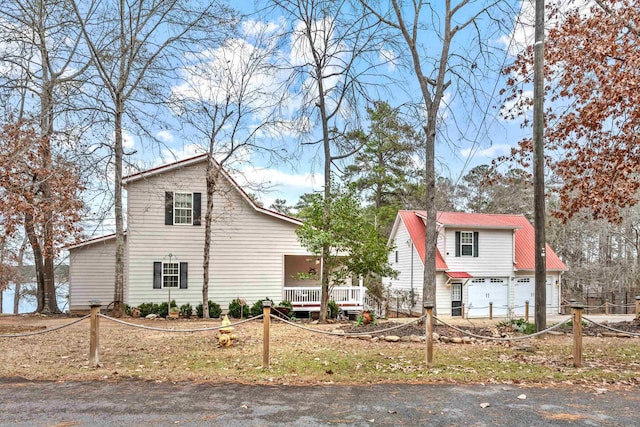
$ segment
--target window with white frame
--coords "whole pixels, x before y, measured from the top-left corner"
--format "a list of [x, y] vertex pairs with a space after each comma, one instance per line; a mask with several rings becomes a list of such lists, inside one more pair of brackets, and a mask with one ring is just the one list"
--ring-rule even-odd
[[473, 256], [474, 240], [474, 232], [461, 232], [460, 237], [460, 252], [462, 256]]
[[173, 214], [174, 224], [180, 224], [191, 225], [193, 220], [193, 199], [191, 193], [180, 193], [176, 192], [174, 195], [174, 212]]
[[179, 271], [179, 263], [162, 263], [162, 283], [164, 288], [177, 288], [179, 285]]
[[153, 289], [173, 288], [186, 289], [188, 288], [188, 262], [173, 262], [153, 261]]

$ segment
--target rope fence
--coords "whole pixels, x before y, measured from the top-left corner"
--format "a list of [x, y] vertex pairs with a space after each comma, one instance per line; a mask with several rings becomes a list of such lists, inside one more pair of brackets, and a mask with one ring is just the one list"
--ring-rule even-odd
[[514, 337], [495, 337], [479, 335], [470, 332], [450, 324], [435, 316], [433, 316], [434, 320], [435, 320], [452, 329], [466, 336], [472, 337], [478, 339], [489, 341], [500, 341], [504, 342], [511, 341], [517, 341], [531, 339], [545, 334], [549, 332], [557, 329], [572, 321], [572, 319], [567, 319], [560, 323], [554, 325], [544, 330], [532, 334]]
[[592, 324], [598, 327], [614, 332], [630, 336], [640, 337], [640, 333], [636, 333], [628, 331], [624, 331], [619, 329], [613, 328], [609, 326], [584, 317], [583, 316], [583, 320]]
[[380, 334], [382, 333], [405, 328], [413, 323], [417, 323], [425, 319], [427, 316], [422, 316], [400, 325], [368, 332], [356, 332], [358, 333], [339, 331], [328, 331], [315, 328], [311, 328], [298, 323], [293, 322], [271, 314], [271, 318], [278, 320], [283, 323], [296, 328], [310, 332], [324, 335], [348, 337], [357, 337]]
[[133, 323], [128, 322], [101, 314], [98, 314], [98, 317], [107, 319], [107, 320], [130, 327], [161, 332], [176, 332], [193, 333], [220, 330], [224, 328], [233, 327], [256, 320], [262, 319], [264, 315], [262, 314], [258, 316], [236, 322], [230, 325], [198, 328], [183, 328], [185, 329], [177, 328], [164, 328], [154, 327]]
[[4, 334], [0, 335], [0, 338], [14, 338], [25, 337], [44, 334], [52, 332], [63, 329], [78, 323], [90, 317], [90, 315], [85, 315], [85, 316], [70, 322], [66, 324], [38, 331], [21, 333], [11, 334]]
[[[226, 328], [230, 329], [246, 323], [263, 320], [263, 367], [268, 368], [270, 363], [270, 323], [272, 318], [286, 325], [311, 333], [350, 338], [377, 335], [405, 328], [416, 323], [424, 322], [426, 347], [425, 354], [427, 368], [433, 367], [434, 337], [434, 323], [436, 322], [465, 336], [485, 341], [506, 342], [522, 341], [536, 338], [560, 328], [572, 322], [573, 332], [573, 351], [574, 367], [582, 367], [582, 336], [583, 320], [598, 327], [620, 334], [633, 337], [640, 337], [640, 333], [629, 332], [617, 329], [581, 316], [586, 306], [575, 302], [571, 304], [572, 314], [570, 318], [538, 332], [528, 335], [509, 337], [502, 337], [479, 335], [446, 322], [433, 314], [434, 304], [427, 302], [424, 306], [426, 314], [403, 324], [365, 332], [346, 332], [339, 330], [326, 330], [310, 327], [297, 323], [271, 312], [271, 301], [263, 301], [263, 314], [231, 324], [223, 324], [219, 326], [196, 328], [161, 328], [133, 323], [100, 314], [100, 303], [92, 303], [90, 314], [67, 323], [49, 329], [31, 332], [0, 335], [0, 338], [15, 338], [32, 336], [57, 331], [71, 326], [90, 318], [90, 338], [89, 361], [92, 366], [99, 366], [99, 327], [101, 318], [128, 327], [161, 332], [174, 333], [190, 333], [220, 331]], [[636, 297], [636, 319], [640, 319], [639, 314], [640, 297]], [[488, 308], [492, 311], [492, 303]], [[529, 307], [526, 303], [527, 313]]]

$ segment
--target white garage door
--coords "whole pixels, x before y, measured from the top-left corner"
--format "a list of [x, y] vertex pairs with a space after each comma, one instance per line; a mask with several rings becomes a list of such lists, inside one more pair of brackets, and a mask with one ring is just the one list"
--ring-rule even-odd
[[[533, 277], [517, 278], [515, 284], [514, 296], [515, 314], [521, 316], [525, 316], [525, 302], [529, 300], [529, 317], [534, 316], [535, 310], [535, 278]], [[551, 278], [547, 278], [546, 291], [547, 310], [551, 307], [552, 295]]]
[[468, 281], [468, 300], [466, 306], [467, 315], [470, 317], [489, 317], [489, 303], [493, 303], [493, 316], [506, 316], [508, 312], [508, 279], [504, 278], [475, 278]]

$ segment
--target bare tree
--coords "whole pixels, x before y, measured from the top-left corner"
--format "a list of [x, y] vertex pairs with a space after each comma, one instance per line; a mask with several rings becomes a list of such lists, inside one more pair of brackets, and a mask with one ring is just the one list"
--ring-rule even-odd
[[[378, 67], [381, 63], [379, 50], [381, 43], [376, 23], [371, 25], [367, 15], [353, 9], [347, 0], [271, 0], [277, 10], [283, 12], [291, 26], [285, 36], [291, 43], [291, 58], [286, 65], [291, 76], [289, 82], [293, 91], [300, 93], [298, 132], [307, 138], [305, 144], [319, 145], [324, 178], [324, 207], [322, 232], [327, 232], [330, 222], [330, 199], [333, 193], [331, 180], [336, 163], [353, 155], [364, 145], [363, 141], [355, 141], [345, 137], [349, 131], [359, 128], [359, 115], [364, 109], [364, 105], [369, 99], [368, 92], [371, 88], [366, 82], [375, 75], [383, 77]], [[324, 262], [321, 275], [322, 284], [320, 321], [326, 321], [332, 272], [329, 263]], [[330, 246], [326, 245], [321, 249], [323, 257], [329, 257]], [[318, 129], [311, 124], [318, 122], [320, 139], [313, 139]]]
[[59, 312], [56, 299], [54, 271], [55, 245], [57, 226], [53, 209], [56, 192], [52, 189], [49, 177], [52, 172], [57, 143], [61, 144], [64, 138], [60, 130], [70, 125], [59, 117], [67, 110], [81, 78], [89, 65], [78, 56], [80, 38], [75, 21], [69, 13], [64, 0], [35, 0], [31, 1], [6, 1], [0, 11], [0, 31], [3, 36], [1, 76], [4, 100], [3, 105], [8, 106], [4, 119], [9, 123], [20, 123], [24, 120], [32, 120], [38, 123], [39, 133], [40, 157], [36, 169], [41, 172], [33, 177], [31, 187], [39, 199], [46, 202], [41, 204], [42, 212], [37, 217], [26, 212], [23, 219], [25, 231], [34, 255], [37, 281], [37, 312]]
[[203, 150], [207, 153], [206, 182], [207, 196], [205, 219], [205, 239], [203, 251], [203, 285], [202, 292], [203, 318], [209, 318], [208, 306], [210, 274], [212, 267], [210, 252], [212, 241], [212, 227], [215, 217], [214, 194], [224, 195], [219, 184], [222, 168], [240, 161], [246, 163], [245, 159], [258, 150], [274, 155], [279, 154], [274, 144], [278, 142], [275, 134], [286, 124], [279, 119], [278, 111], [286, 94], [273, 76], [278, 73], [270, 61], [275, 55], [275, 45], [270, 42], [271, 34], [267, 29], [244, 22], [252, 29], [237, 37], [230, 37], [218, 48], [200, 56], [201, 61], [184, 68], [184, 83], [174, 88], [170, 99], [173, 112], [177, 115], [187, 131], [195, 132], [197, 139], [201, 141]]
[[[436, 177], [435, 154], [439, 113], [444, 104], [445, 94], [449, 91], [464, 86], [479, 90], [479, 83], [474, 76], [475, 72], [479, 73], [483, 62], [487, 60], [485, 56], [487, 48], [480, 32], [481, 25], [476, 22], [488, 13], [498, 1], [446, 0], [440, 2], [391, 0], [388, 8], [388, 2], [359, 0], [363, 10], [374, 15], [389, 31], [390, 38], [398, 38], [408, 58], [409, 65], [418, 82], [420, 98], [418, 102], [423, 109], [424, 118], [423, 122], [426, 184], [425, 199], [426, 214], [425, 265], [423, 288], [423, 302], [436, 303], [436, 252], [437, 236], [436, 223], [437, 217], [435, 186]], [[455, 44], [454, 40], [461, 38], [463, 33], [472, 38], [466, 40], [464, 44]], [[473, 41], [479, 52], [472, 53], [468, 41]]]
[[130, 126], [139, 125], [140, 116], [144, 116], [146, 107], [158, 106], [166, 94], [161, 92], [167, 80], [175, 77], [174, 70], [188, 52], [202, 50], [203, 44], [214, 42], [230, 18], [230, 11], [216, 0], [205, 0], [197, 2], [182, 0], [141, 0], [127, 1], [95, 0], [89, 3], [72, 0], [71, 4], [80, 27], [98, 77], [106, 92], [107, 100], [97, 100], [101, 107], [112, 119], [115, 133], [113, 145], [115, 181], [114, 185], [116, 246], [114, 297], [114, 313], [118, 315], [122, 313], [124, 302], [124, 226], [122, 198], [122, 184], [124, 153], [123, 136], [127, 118]]

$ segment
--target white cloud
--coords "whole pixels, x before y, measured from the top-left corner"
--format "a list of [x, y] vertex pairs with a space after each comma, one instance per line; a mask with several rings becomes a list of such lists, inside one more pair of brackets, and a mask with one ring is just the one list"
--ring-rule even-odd
[[198, 62], [184, 69], [185, 83], [172, 89], [175, 96], [196, 100], [202, 100], [219, 105], [242, 103], [244, 107], [254, 109], [257, 113], [260, 108], [275, 102], [281, 92], [279, 88], [281, 79], [278, 78], [277, 71], [270, 64], [271, 53], [253, 45], [245, 40], [237, 38], [228, 40], [219, 48], [202, 52], [198, 58]]
[[245, 20], [242, 24], [242, 34], [247, 37], [253, 37], [267, 35], [273, 35], [280, 29], [280, 25], [274, 22], [269, 22], [250, 20]]
[[162, 150], [162, 155], [154, 159], [154, 165], [151, 167], [156, 167], [165, 164], [181, 160], [199, 155], [204, 153], [206, 151], [200, 145], [191, 143], [193, 144], [185, 144], [182, 148], [176, 149], [167, 148]]
[[296, 203], [302, 194], [318, 191], [322, 188], [323, 182], [323, 174], [311, 173], [297, 174], [270, 168], [261, 168], [249, 166], [235, 172], [231, 171], [233, 176], [241, 187], [246, 188], [260, 188], [260, 198], [266, 208], [268, 207], [278, 198], [287, 200], [288, 204], [292, 205]]
[[398, 58], [396, 54], [391, 50], [381, 48], [379, 51], [379, 57], [380, 61], [386, 64], [388, 72], [394, 72], [397, 68], [396, 62]]
[[475, 156], [480, 157], [490, 158], [494, 158], [498, 156], [510, 153], [512, 148], [509, 144], [496, 144], [484, 149], [473, 150], [473, 148], [469, 148], [461, 149], [460, 152], [463, 157]]
[[168, 143], [173, 142], [174, 138], [173, 134], [169, 131], [165, 130], [162, 130], [156, 133], [156, 137], [163, 142]]

